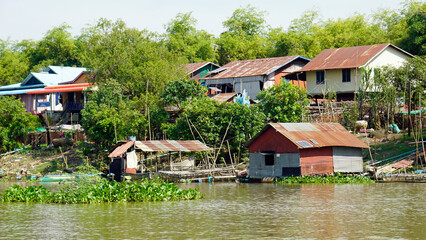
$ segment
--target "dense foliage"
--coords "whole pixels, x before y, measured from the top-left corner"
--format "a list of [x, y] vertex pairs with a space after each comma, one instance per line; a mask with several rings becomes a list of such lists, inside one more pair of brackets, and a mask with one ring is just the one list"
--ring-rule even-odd
[[256, 98], [261, 102], [260, 106], [267, 117], [268, 121], [275, 122], [300, 122], [307, 113], [306, 107], [309, 103], [306, 90], [290, 83], [284, 81], [280, 84], [262, 91], [258, 94]]
[[176, 120], [176, 124], [168, 124], [166, 127], [166, 132], [169, 138], [174, 139], [179, 139], [183, 140], [196, 139], [206, 143], [207, 145], [219, 147], [223, 141], [229, 141], [232, 150], [236, 150], [263, 128], [265, 123], [265, 115], [261, 112], [257, 106], [248, 107], [244, 105], [230, 103], [226, 103], [219, 104], [218, 102], [211, 100], [207, 97], [203, 97], [192, 100], [185, 103], [183, 112]]
[[28, 130], [34, 130], [39, 123], [37, 116], [33, 115], [25, 110], [24, 104], [20, 100], [13, 97], [5, 96], [0, 96], [0, 153], [9, 151], [15, 148], [21, 147], [27, 135]]
[[91, 182], [69, 182], [62, 185], [59, 191], [51, 191], [41, 186], [34, 186], [22, 187], [15, 185], [6, 190], [4, 194], [0, 195], [0, 199], [4, 202], [22, 202], [31, 203], [35, 202], [48, 203], [58, 203], [67, 204], [80, 203], [87, 204], [91, 203], [120, 202], [136, 202], [159, 201], [172, 201], [200, 199], [202, 196], [197, 189], [182, 190], [173, 183], [168, 183], [161, 179], [146, 179], [136, 182], [118, 182], [102, 179], [95, 183]]
[[355, 14], [346, 18], [332, 19], [321, 19], [318, 11], [307, 11], [299, 18], [293, 20], [288, 29], [270, 28], [265, 20], [266, 13], [249, 5], [235, 10], [229, 18], [223, 22], [224, 31], [217, 37], [203, 30], [196, 29], [197, 20], [192, 17], [191, 13], [180, 13], [165, 25], [166, 35], [161, 35], [144, 30], [129, 28], [120, 20], [113, 22], [102, 18], [95, 24], [83, 30], [81, 35], [73, 37], [69, 31], [70, 27], [65, 23], [48, 31], [40, 41], [26, 40], [19, 42], [0, 40], [0, 70], [0, 85], [19, 82], [28, 74], [28, 70], [37, 71], [49, 65], [82, 66], [96, 69], [98, 76], [97, 81], [110, 78], [122, 81], [125, 92], [138, 93], [143, 92], [147, 85], [150, 90], [161, 90], [169, 80], [178, 79], [171, 76], [182, 74], [178, 70], [179, 63], [209, 61], [222, 65], [234, 60], [238, 60], [291, 55], [301, 55], [311, 59], [324, 49], [374, 44], [390, 42], [415, 55], [425, 55], [425, 16], [426, 6], [425, 2], [406, 1], [401, 3], [401, 8], [396, 10], [386, 9], [378, 9], [370, 15]]
[[346, 176], [339, 173], [336, 174], [323, 177], [313, 176], [291, 177], [281, 178], [275, 179], [275, 182], [281, 184], [304, 184], [308, 183], [327, 184], [333, 184], [352, 183], [356, 184], [361, 183], [374, 183], [374, 181], [367, 177], [359, 176], [358, 175], [352, 176]]
[[138, 130], [143, 128], [144, 124], [146, 124], [146, 120], [142, 114], [133, 107], [129, 99], [123, 94], [123, 90], [117, 82], [111, 79], [108, 84], [100, 85], [98, 91], [94, 91], [91, 93], [85, 107], [81, 112], [82, 116], [82, 125], [92, 141], [94, 141], [98, 147], [105, 148], [116, 142], [117, 140], [126, 139], [130, 136], [134, 136], [138, 135]]
[[[419, 56], [425, 54], [425, 12], [426, 6], [425, 2], [405, 1], [398, 10], [380, 9], [369, 16], [359, 14], [337, 19], [322, 19], [318, 11], [307, 11], [299, 18], [293, 20], [287, 29], [269, 27], [265, 19], [266, 13], [249, 5], [235, 10], [231, 16], [223, 22], [224, 30], [218, 37], [196, 28], [197, 20], [189, 13], [180, 13], [165, 25], [165, 35], [128, 27], [123, 20], [111, 21], [104, 18], [86, 28], [77, 36], [72, 36], [66, 23], [48, 30], [43, 38], [37, 41], [25, 40], [19, 42], [0, 40], [0, 85], [22, 82], [29, 71], [37, 71], [49, 65], [80, 66], [92, 69], [100, 91], [87, 92], [88, 100], [83, 116], [83, 126], [99, 148], [107, 148], [117, 140], [133, 135], [140, 139], [159, 139], [166, 133], [170, 139], [200, 139], [213, 146], [229, 140], [232, 149], [237, 149], [268, 121], [291, 122], [302, 120], [306, 99], [301, 97], [305, 92], [290, 85], [283, 84], [263, 92], [257, 97], [262, 100], [261, 108], [245, 108], [239, 105], [219, 104], [200, 99], [186, 103], [188, 99], [199, 96], [201, 89], [192, 82], [184, 80], [188, 77], [183, 66], [190, 62], [210, 61], [223, 65], [231, 61], [257, 58], [296, 55], [312, 58], [325, 49], [374, 44], [389, 42]], [[402, 69], [390, 73], [383, 71], [383, 76], [392, 76], [394, 84], [385, 89], [388, 94], [376, 98], [375, 113], [383, 112], [384, 103], [390, 102], [390, 98], [397, 99], [408, 81], [399, 79], [411, 79], [414, 89], [411, 96], [416, 104], [419, 94], [424, 87], [424, 58], [418, 57]], [[183, 113], [175, 126], [166, 124], [167, 114], [164, 109], [172, 104], [182, 108]], [[9, 136], [1, 132], [2, 141], [9, 142]], [[363, 114], [362, 103], [357, 105], [359, 115]], [[9, 149], [15, 145], [3, 144], [2, 148]], [[410, 71], [411, 65], [421, 70]], [[229, 123], [228, 133], [224, 136]], [[393, 106], [384, 106], [389, 110]], [[405, 70], [407, 77], [402, 77]]]
[[187, 80], [184, 79], [172, 81], [167, 85], [162, 96], [164, 102], [166, 106], [171, 105], [176, 105], [180, 109], [182, 102], [193, 99], [194, 97], [198, 97], [203, 95], [207, 90], [206, 88], [202, 86], [195, 80]]

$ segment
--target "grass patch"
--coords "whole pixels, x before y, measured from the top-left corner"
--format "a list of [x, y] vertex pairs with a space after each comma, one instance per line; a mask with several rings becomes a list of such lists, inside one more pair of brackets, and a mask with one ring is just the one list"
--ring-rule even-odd
[[355, 184], [362, 183], [374, 183], [374, 181], [367, 177], [357, 176], [346, 176], [339, 173], [336, 173], [338, 174], [321, 177], [317, 176], [309, 176], [293, 177], [279, 178], [275, 179], [275, 182], [281, 184], [337, 184], [350, 183], [352, 184], [357, 183]]
[[[408, 144], [414, 142], [414, 138], [412, 137], [405, 137], [403, 138], [398, 140], [382, 143], [375, 145], [371, 145], [371, 152], [374, 159], [375, 157], [375, 161], [379, 161], [383, 160], [402, 154], [406, 153], [417, 148], [415, 144]], [[370, 156], [368, 152], [368, 149], [364, 149], [363, 152], [363, 156], [365, 156], [365, 161], [371, 161]], [[426, 135], [422, 135], [425, 139]], [[374, 143], [374, 141], [371, 142]]]
[[20, 187], [19, 185], [15, 185], [6, 190], [4, 194], [0, 195], [0, 199], [4, 202], [23, 202], [30, 203], [34, 202], [71, 204], [72, 203], [94, 203], [117, 202], [136, 202], [159, 201], [167, 201], [190, 200], [202, 198], [202, 196], [197, 189], [191, 189], [185, 190], [178, 187], [173, 183], [167, 182], [159, 178], [154, 180], [146, 179], [129, 183], [125, 182], [118, 182], [102, 179], [95, 182], [85, 181], [78, 181], [69, 182], [61, 186], [60, 190], [53, 192], [41, 186]]

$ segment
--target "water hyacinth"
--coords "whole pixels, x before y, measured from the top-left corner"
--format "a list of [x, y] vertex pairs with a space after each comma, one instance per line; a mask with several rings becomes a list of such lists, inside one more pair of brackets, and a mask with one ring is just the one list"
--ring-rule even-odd
[[171, 201], [201, 199], [202, 196], [197, 189], [191, 189], [185, 190], [172, 183], [167, 182], [161, 179], [152, 179], [154, 180], [145, 179], [133, 182], [121, 182], [109, 181], [104, 178], [96, 182], [67, 182], [57, 191], [51, 191], [41, 186], [20, 187], [19, 185], [15, 185], [6, 190], [4, 194], [0, 195], [0, 199], [4, 202], [24, 202], [61, 203], [65, 204], [74, 203], [93, 203], [116, 202], [135, 202], [158, 201]]
[[323, 176], [325, 177], [314, 176], [306, 175], [308, 176], [294, 177], [279, 178], [275, 179], [276, 184], [277, 183], [284, 184], [294, 184], [306, 183], [329, 184], [333, 184], [354, 183], [354, 184], [361, 183], [374, 183], [374, 181], [367, 177], [359, 176], [350, 176], [346, 175], [346, 176], [339, 173], [338, 173], [334, 175]]

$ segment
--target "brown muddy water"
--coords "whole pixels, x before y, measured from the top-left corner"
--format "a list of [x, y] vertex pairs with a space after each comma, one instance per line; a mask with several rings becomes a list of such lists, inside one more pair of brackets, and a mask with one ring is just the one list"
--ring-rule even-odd
[[[0, 203], [0, 238], [7, 239], [426, 239], [426, 183], [394, 183], [323, 185], [278, 185], [270, 184], [198, 183], [179, 185], [184, 188], [197, 187], [205, 196], [204, 200], [173, 202], [93, 204], [89, 205], [78, 204], [71, 205], [10, 203]], [[0, 193], [4, 191], [11, 183], [0, 183]]]

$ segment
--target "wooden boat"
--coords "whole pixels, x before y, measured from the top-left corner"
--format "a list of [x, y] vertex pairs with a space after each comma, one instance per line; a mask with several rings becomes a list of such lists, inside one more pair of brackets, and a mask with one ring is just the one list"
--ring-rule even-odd
[[43, 182], [58, 182], [68, 180], [74, 180], [75, 178], [75, 176], [71, 175], [47, 175], [39, 177], [36, 181]]

